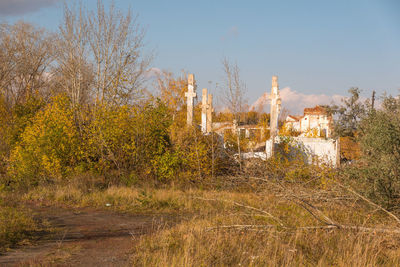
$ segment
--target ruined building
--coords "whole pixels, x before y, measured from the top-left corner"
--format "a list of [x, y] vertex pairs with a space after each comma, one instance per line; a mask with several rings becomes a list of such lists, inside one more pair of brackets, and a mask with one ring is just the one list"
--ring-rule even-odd
[[294, 131], [299, 132], [301, 136], [316, 137], [323, 137], [330, 138], [332, 131], [332, 118], [327, 112], [325, 108], [317, 105], [313, 108], [304, 108], [304, 116], [298, 116], [288, 115], [286, 119], [285, 124], [286, 129], [290, 129]]

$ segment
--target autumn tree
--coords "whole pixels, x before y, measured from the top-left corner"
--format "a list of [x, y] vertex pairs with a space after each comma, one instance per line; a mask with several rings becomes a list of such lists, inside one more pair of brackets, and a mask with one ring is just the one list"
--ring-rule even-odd
[[360, 89], [352, 87], [348, 90], [350, 97], [342, 99], [342, 105], [334, 105], [327, 107], [328, 113], [336, 115], [337, 119], [336, 118], [333, 125], [334, 127], [334, 133], [333, 133], [335, 137], [342, 137], [347, 136], [354, 137], [357, 130], [360, 122], [366, 113], [366, 108], [365, 104], [360, 101]]
[[13, 25], [4, 24], [0, 26], [0, 113], [0, 153], [0, 157], [5, 157], [19, 139], [21, 134], [29, 123], [35, 114], [44, 104], [51, 92], [52, 82], [50, 68], [54, 58], [54, 44], [53, 46], [54, 35], [50, 34], [44, 30], [23, 22], [19, 22]]
[[10, 107], [18, 103], [23, 104], [31, 96], [38, 94], [45, 96], [49, 96], [50, 74], [50, 67], [54, 57], [54, 36], [41, 29], [35, 27], [26, 23], [20, 22], [14, 25], [10, 25], [4, 24], [0, 26], [0, 93], [5, 99], [7, 106]]
[[57, 88], [63, 92], [67, 93], [71, 100], [72, 105], [75, 107], [89, 102], [91, 94], [91, 87], [93, 86], [94, 78], [93, 68], [89, 61], [90, 53], [89, 54], [88, 25], [83, 8], [81, 7], [77, 11], [70, 9], [65, 3], [64, 8], [64, 15], [62, 24], [59, 27], [59, 36], [57, 40], [57, 51], [56, 56], [58, 65], [54, 68], [55, 77], [57, 84]]
[[185, 97], [185, 93], [188, 87], [188, 82], [186, 73], [183, 71], [181, 76], [177, 78], [174, 77], [173, 73], [167, 71], [163, 71], [157, 74], [156, 79], [156, 86], [158, 90], [159, 96], [171, 111], [173, 115], [173, 118], [175, 118], [178, 112], [182, 110], [186, 105]]

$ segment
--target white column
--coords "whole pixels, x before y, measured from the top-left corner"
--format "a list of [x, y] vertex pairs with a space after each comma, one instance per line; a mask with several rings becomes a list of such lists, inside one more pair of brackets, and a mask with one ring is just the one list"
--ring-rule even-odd
[[202, 105], [201, 122], [201, 129], [203, 133], [206, 133], [207, 131], [207, 96], [207, 88], [203, 88], [202, 93]]
[[194, 76], [193, 74], [189, 74], [188, 77], [188, 90], [189, 91], [185, 92], [185, 97], [187, 97], [187, 125], [192, 125], [193, 121], [193, 110], [194, 98], [198, 97], [195, 91], [195, 85]]

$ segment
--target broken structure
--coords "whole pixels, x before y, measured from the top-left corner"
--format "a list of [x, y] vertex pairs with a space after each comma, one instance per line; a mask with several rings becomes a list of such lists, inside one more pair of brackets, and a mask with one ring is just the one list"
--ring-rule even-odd
[[[340, 162], [340, 148], [338, 140], [329, 139], [331, 132], [332, 117], [327, 113], [326, 109], [320, 106], [312, 108], [304, 108], [304, 116], [297, 116], [289, 115], [286, 119], [285, 127], [289, 127], [295, 131], [300, 132], [302, 136], [294, 137], [290, 137], [290, 146], [289, 157], [291, 153], [294, 158], [301, 158], [310, 163], [324, 163], [333, 166], [337, 166]], [[232, 122], [212, 123], [213, 106], [212, 101], [213, 97], [205, 87], [202, 91], [201, 114], [201, 129], [204, 134], [214, 131], [222, 136], [227, 130], [232, 131], [246, 138], [249, 138], [260, 130], [262, 136], [265, 129], [256, 125], [238, 125]], [[270, 139], [265, 142], [265, 152], [251, 152], [247, 153], [245, 158], [257, 157], [263, 159], [273, 157], [276, 152], [279, 151], [279, 145], [283, 139], [279, 135], [278, 121], [281, 108], [281, 101], [279, 92], [278, 77], [273, 75], [271, 90], [269, 97], [271, 105], [270, 108]], [[188, 91], [184, 94], [187, 98], [187, 125], [193, 125], [193, 102], [196, 97], [194, 76], [191, 73], [188, 78]], [[306, 135], [311, 131], [317, 133], [312, 135]]]
[[300, 136], [313, 137], [323, 137], [330, 138], [332, 130], [332, 116], [330, 116], [325, 108], [317, 105], [313, 108], [304, 108], [304, 116], [298, 116], [288, 115], [285, 122], [285, 126], [287, 130], [292, 130], [300, 133]]
[[279, 114], [281, 110], [281, 100], [279, 94], [278, 77], [273, 75], [272, 80], [272, 84], [270, 98], [270, 135], [271, 137], [275, 137], [278, 133], [278, 124]]
[[281, 150], [279, 151], [284, 154], [290, 159], [304, 160], [306, 162], [310, 164], [325, 164], [331, 166], [336, 167], [340, 165], [340, 144], [338, 140], [321, 138], [303, 137], [291, 137], [288, 146], [287, 151], [282, 151], [279, 146], [282, 141], [282, 137], [277, 136], [274, 140], [270, 139], [266, 141], [266, 158], [269, 158], [273, 156], [272, 152], [274, 147], [275, 151]]
[[213, 98], [212, 94], [208, 94], [207, 88], [203, 88], [202, 95], [201, 116], [201, 129], [204, 134], [209, 133], [212, 131], [212, 114], [214, 111], [212, 103], [212, 98]]
[[270, 139], [273, 145], [271, 145], [270, 150], [271, 151], [268, 151], [271, 156], [274, 156], [275, 152], [275, 147], [274, 143], [275, 138], [278, 134], [278, 121], [279, 115], [281, 108], [281, 100], [279, 94], [278, 78], [277, 76], [273, 76], [272, 78], [272, 82], [270, 98]]

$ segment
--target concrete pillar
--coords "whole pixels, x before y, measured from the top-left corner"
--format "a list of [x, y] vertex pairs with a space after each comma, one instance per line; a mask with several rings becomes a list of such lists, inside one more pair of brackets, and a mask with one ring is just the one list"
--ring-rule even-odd
[[201, 122], [201, 129], [203, 133], [206, 133], [207, 131], [207, 107], [208, 105], [207, 100], [208, 96], [207, 92], [207, 88], [203, 88], [202, 93], [202, 105]]
[[214, 111], [212, 103], [213, 99], [213, 95], [212, 94], [208, 94], [207, 103], [207, 108], [206, 125], [206, 132], [209, 133], [212, 131], [212, 114]]
[[279, 94], [278, 76], [273, 76], [272, 78], [272, 82], [270, 98], [271, 102], [270, 111], [270, 137], [272, 141], [272, 157], [274, 154], [274, 150], [275, 146], [274, 145], [276, 135], [277, 137], [278, 131], [278, 120], [281, 107], [281, 100]]
[[198, 97], [195, 91], [195, 83], [194, 76], [193, 74], [189, 74], [188, 77], [188, 90], [189, 91], [185, 92], [185, 96], [187, 99], [187, 125], [192, 125], [193, 123], [193, 114], [194, 98]]

